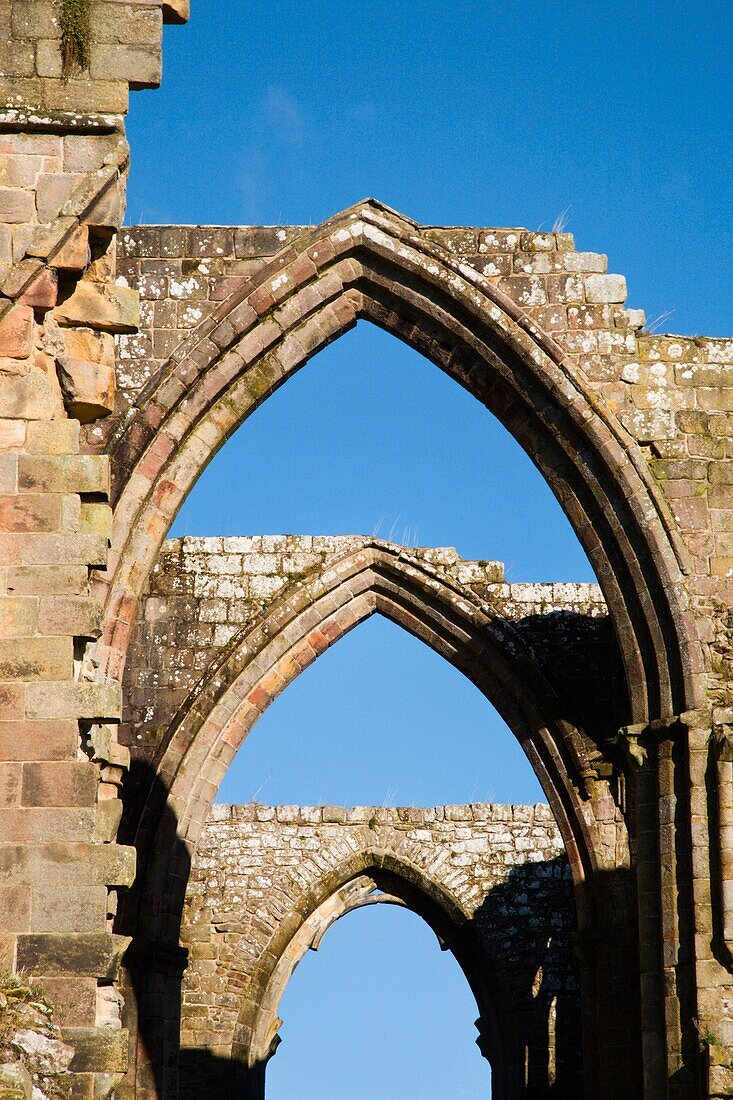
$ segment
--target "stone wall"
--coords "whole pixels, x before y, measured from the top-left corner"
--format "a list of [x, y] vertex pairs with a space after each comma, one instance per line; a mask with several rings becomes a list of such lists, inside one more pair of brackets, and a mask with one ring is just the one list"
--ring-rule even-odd
[[[129, 154], [124, 125], [129, 87], [155, 86], [160, 76], [162, 23], [186, 14], [178, 1], [124, 4], [94, 0], [89, 9], [88, 68], [63, 71], [62, 4], [53, 0], [11, 0], [0, 5], [0, 510], [0, 760], [0, 970], [30, 974], [54, 1006], [72, 1064], [62, 1084], [78, 1100], [108, 1096], [127, 1068], [128, 1038], [120, 1019], [121, 997], [114, 987], [127, 939], [112, 932], [119, 890], [129, 887], [135, 874], [135, 851], [115, 842], [122, 807], [118, 792], [129, 755], [115, 740], [122, 692], [100, 674], [92, 647], [101, 630], [102, 607], [90, 592], [90, 569], [106, 565], [111, 525], [109, 458], [80, 452], [80, 426], [114, 410], [116, 381], [114, 334], [135, 331], [140, 312], [137, 293], [115, 283], [114, 235], [123, 218]], [[19, 1097], [32, 1082], [18, 1069]]]
[[[560, 1088], [566, 1098], [580, 1094], [580, 1009], [571, 942], [575, 916], [569, 868], [557, 828], [548, 806], [471, 805], [428, 808], [245, 806], [214, 805], [192, 865], [181, 941], [189, 948], [189, 964], [184, 978], [180, 1096], [220, 1096], [223, 1080], [236, 1077], [231, 1058], [254, 1064], [277, 1045], [279, 1000], [295, 965], [306, 949], [317, 949], [332, 922], [359, 905], [390, 901], [420, 909], [419, 901], [401, 896], [398, 878], [427, 899], [439, 901], [451, 932], [436, 926], [444, 947], [454, 947], [478, 998], [479, 1043], [499, 1078], [521, 1066], [532, 1096], [545, 1096]], [[472, 932], [472, 958], [462, 954], [455, 936], [467, 937]], [[276, 955], [280, 965], [269, 967], [269, 955]], [[289, 1029], [286, 1019], [282, 1034], [286, 1042]], [[501, 1027], [491, 1013], [502, 1014]], [[409, 1021], [403, 1038], [409, 1043]], [[249, 1013], [251, 1003], [262, 1011]], [[267, 1052], [258, 1046], [266, 1038]]]
[[[185, 18], [185, 2], [92, 0], [87, 71], [63, 72], [60, 6], [50, 0], [13, 0], [0, 6], [3, 53], [0, 114], [0, 569], [6, 586], [0, 609], [0, 921], [0, 964], [27, 970], [41, 982], [73, 1047], [75, 1100], [101, 1100], [134, 1062], [123, 1088], [144, 1098], [174, 1089], [177, 1038], [170, 1014], [179, 979], [178, 926], [188, 864], [214, 793], [243, 730], [305, 665], [369, 613], [388, 612], [499, 696], [504, 712], [545, 780], [563, 834], [576, 887], [584, 971], [587, 1088], [594, 1097], [623, 1097], [633, 1085], [649, 1099], [733, 1096], [733, 860], [731, 856], [733, 725], [733, 341], [645, 334], [641, 311], [626, 308], [625, 280], [606, 271], [605, 257], [576, 250], [570, 234], [421, 225], [369, 199], [314, 227], [141, 227], [120, 232], [128, 158], [123, 125], [128, 89], [158, 83], [162, 22]], [[463, 566], [376, 544], [346, 551], [331, 570], [325, 545], [316, 572], [265, 594], [275, 575], [255, 568], [239, 601], [202, 595], [208, 585], [241, 584], [252, 552], [233, 553], [232, 575], [199, 561], [177, 580], [170, 547], [152, 573], [173, 516], [210, 457], [249, 414], [311, 356], [360, 320], [374, 322], [422, 352], [494, 412], [535, 461], [565, 509], [596, 570], [608, 610], [587, 628], [601, 642], [578, 668], [582, 646], [561, 647], [567, 611], [545, 652], [545, 611], [513, 619], [499, 578], [482, 586], [456, 576]], [[141, 803], [135, 781], [121, 793], [129, 749], [116, 738], [125, 694], [126, 741], [139, 745], [149, 791]], [[638, 903], [632, 925], [608, 926], [605, 884], [620, 881]], [[134, 940], [125, 970], [149, 981], [126, 989], [130, 1040], [120, 1025], [119, 964], [130, 934]], [[640, 1044], [615, 1024], [635, 997], [642, 995]], [[177, 710], [175, 728], [164, 729], [157, 688]], [[159, 607], [179, 599], [184, 639]], [[245, 641], [241, 607], [258, 612]], [[593, 662], [610, 656], [613, 675], [604, 679]], [[117, 901], [134, 878], [136, 889], [120, 914]]]
[[[136, 758], [152, 759], [171, 725], [198, 693], [200, 683], [230, 653], [269, 607], [297, 587], [306, 588], [351, 555], [372, 546], [390, 546], [365, 536], [284, 536], [210, 538], [186, 537], [166, 542], [151, 576], [149, 590], [141, 605], [126, 670], [124, 711], [120, 737]], [[512, 626], [528, 644], [540, 666], [546, 669], [581, 723], [596, 731], [598, 741], [614, 734], [623, 719], [622, 703], [624, 694], [620, 664], [605, 603], [597, 584], [506, 584], [502, 563], [489, 561], [464, 561], [453, 548], [390, 548], [451, 582], [459, 591]]]

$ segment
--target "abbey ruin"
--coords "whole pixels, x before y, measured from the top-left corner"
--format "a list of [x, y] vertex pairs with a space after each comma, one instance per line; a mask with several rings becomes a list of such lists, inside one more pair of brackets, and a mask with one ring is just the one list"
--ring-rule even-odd
[[[79, 71], [70, 71], [56, 0], [12, 0], [1, 5], [0, 250], [0, 608], [0, 970], [6, 972], [1, 1097], [143, 1100], [265, 1096], [266, 1065], [278, 1046], [280, 997], [297, 962], [345, 912], [366, 904], [404, 904], [423, 917], [456, 958], [475, 997], [479, 1047], [492, 1066], [494, 1100], [724, 1100], [733, 1091], [733, 340], [651, 335], [603, 255], [579, 250], [571, 234], [510, 228], [425, 226], [369, 198], [314, 226], [121, 226], [130, 153], [124, 134], [129, 91], [160, 82], [162, 23], [185, 23], [188, 0], [89, 0], [90, 41]], [[597, 585], [507, 583], [500, 562], [463, 560], [450, 548], [407, 548], [367, 536], [332, 534], [167, 540], [173, 518], [212, 454], [291, 374], [362, 319], [417, 349], [492, 412], [528, 453], [561, 503], [598, 577]], [[486, 695], [517, 737], [545, 791], [549, 808], [481, 805], [415, 808], [219, 806], [213, 800], [231, 760], [266, 706], [327, 648], [374, 613], [386, 616], [446, 658]]]

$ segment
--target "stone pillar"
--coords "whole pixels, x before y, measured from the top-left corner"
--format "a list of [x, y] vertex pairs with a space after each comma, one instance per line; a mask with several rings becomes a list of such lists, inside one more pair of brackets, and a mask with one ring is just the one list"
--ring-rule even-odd
[[119, 788], [130, 756], [115, 738], [121, 707], [121, 688], [101, 677], [93, 654], [103, 611], [90, 591], [90, 571], [106, 566], [111, 524], [109, 459], [80, 452], [80, 427], [113, 412], [115, 399], [114, 335], [136, 331], [139, 313], [137, 293], [116, 283], [114, 236], [122, 220], [129, 153], [123, 126], [129, 87], [155, 86], [159, 79], [163, 6], [157, 2], [135, 6], [97, 0], [88, 7], [88, 32], [81, 57], [70, 67], [61, 5], [50, 0], [13, 0], [0, 10], [0, 35], [4, 41], [0, 103], [0, 572], [5, 588], [0, 597], [0, 865], [0, 968], [25, 972], [43, 987], [62, 1026], [64, 1041], [72, 1047], [73, 1100], [103, 1100], [126, 1072], [128, 1035], [121, 1024], [118, 973], [127, 938], [112, 933], [118, 890], [131, 886], [135, 871], [135, 851], [115, 842], [121, 807]]

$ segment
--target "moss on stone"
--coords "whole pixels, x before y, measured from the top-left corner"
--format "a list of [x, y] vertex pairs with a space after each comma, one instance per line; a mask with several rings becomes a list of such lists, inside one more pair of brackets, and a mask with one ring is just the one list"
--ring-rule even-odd
[[62, 0], [60, 17], [62, 64], [64, 77], [67, 79], [82, 71], [88, 71], [90, 64], [90, 0]]

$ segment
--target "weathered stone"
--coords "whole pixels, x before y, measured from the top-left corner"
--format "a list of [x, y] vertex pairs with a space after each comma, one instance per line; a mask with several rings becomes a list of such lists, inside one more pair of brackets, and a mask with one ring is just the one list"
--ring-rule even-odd
[[138, 330], [140, 317], [139, 310], [139, 299], [136, 292], [125, 287], [82, 280], [77, 285], [72, 295], [54, 310], [54, 317], [60, 324], [76, 326], [89, 326], [111, 333], [132, 333]]
[[[0, 320], [0, 356], [14, 358], [25, 358], [30, 355], [32, 348], [33, 320], [33, 311], [29, 305], [17, 305]], [[8, 415], [4, 411], [2, 415]]]
[[84, 424], [106, 416], [114, 410], [116, 389], [116, 377], [114, 365], [66, 357], [58, 362], [58, 373], [65, 404], [69, 414]]
[[33, 975], [89, 975], [110, 981], [116, 978], [122, 955], [129, 942], [127, 937], [100, 932], [100, 933], [31, 934], [18, 936], [18, 965]]

